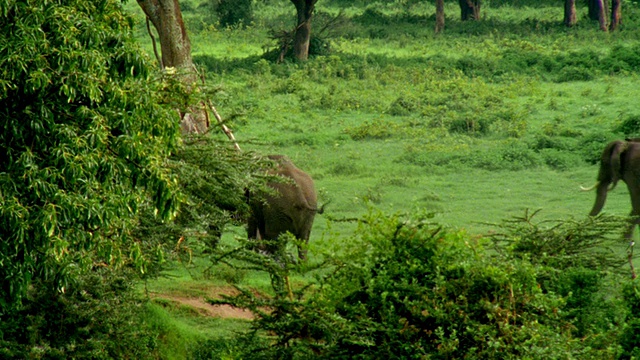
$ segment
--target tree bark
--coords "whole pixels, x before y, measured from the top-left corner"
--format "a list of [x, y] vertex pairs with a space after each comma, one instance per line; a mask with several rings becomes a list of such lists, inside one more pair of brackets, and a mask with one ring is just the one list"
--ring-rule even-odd
[[[137, 0], [137, 2], [153, 25], [158, 33], [161, 47], [161, 67], [166, 68], [175, 68], [176, 72], [188, 89], [196, 88], [198, 81], [197, 72], [192, 60], [190, 42], [180, 9], [178, 0]], [[193, 108], [186, 113], [181, 113], [181, 128], [183, 133], [205, 133], [208, 129], [209, 123], [204, 109]]]
[[444, 30], [445, 22], [444, 4], [444, 0], [436, 0], [436, 20], [435, 33], [439, 33], [443, 31]]
[[601, 31], [608, 31], [607, 19], [606, 12], [607, 14], [606, 8], [606, 4], [604, 0], [595, 0], [597, 9], [598, 9], [598, 19]]
[[294, 56], [299, 60], [307, 60], [309, 55], [309, 50], [311, 30], [311, 21], [316, 1], [318, 0], [290, 0], [296, 8], [297, 14], [297, 23], [294, 40]]
[[588, 15], [590, 19], [595, 20], [599, 22], [600, 29], [604, 31], [608, 31], [607, 18], [606, 13], [607, 15], [607, 9], [608, 5], [606, 0], [589, 0], [588, 6], [589, 10]]
[[588, 0], [588, 16], [590, 20], [598, 20], [598, 15], [595, 0]]
[[472, 20], [480, 20], [480, 14], [481, 0], [459, 0], [459, 5], [461, 9], [461, 21]]
[[574, 26], [576, 24], [577, 20], [576, 11], [575, 0], [565, 0], [564, 17], [564, 22], [565, 26], [570, 27]]
[[617, 29], [620, 23], [621, 15], [621, 0], [612, 0], [611, 22], [609, 28], [610, 31], [613, 31]]

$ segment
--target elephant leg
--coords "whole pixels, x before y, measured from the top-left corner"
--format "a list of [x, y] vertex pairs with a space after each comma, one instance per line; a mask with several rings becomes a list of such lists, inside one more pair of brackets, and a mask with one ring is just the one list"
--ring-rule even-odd
[[640, 182], [636, 183], [635, 181], [628, 183], [628, 188], [631, 199], [632, 205], [632, 210], [630, 214], [630, 224], [625, 234], [625, 238], [630, 239], [633, 237], [633, 233], [635, 229], [636, 225], [640, 225]]

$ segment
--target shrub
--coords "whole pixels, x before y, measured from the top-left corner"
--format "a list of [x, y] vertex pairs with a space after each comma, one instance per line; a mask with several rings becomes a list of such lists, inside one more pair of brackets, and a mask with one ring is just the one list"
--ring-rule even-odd
[[[275, 291], [275, 298], [259, 297], [247, 290], [225, 302], [251, 309], [257, 317], [252, 332], [236, 339], [239, 343], [237, 356], [244, 359], [301, 358], [333, 359], [352, 358], [466, 358], [470, 359], [612, 357], [616, 347], [600, 346], [594, 341], [573, 336], [572, 329], [578, 318], [586, 333], [598, 334], [599, 327], [588, 327], [589, 311], [603, 306], [593, 294], [601, 287], [596, 285], [580, 286], [586, 281], [603, 279], [599, 270], [575, 270], [564, 272], [549, 266], [555, 264], [572, 266], [570, 262], [549, 262], [549, 257], [540, 257], [548, 265], [526, 259], [547, 250], [556, 257], [569, 247], [563, 244], [560, 249], [527, 247], [499, 247], [494, 256], [484, 252], [480, 244], [464, 233], [431, 224], [429, 216], [388, 216], [372, 211], [361, 221], [357, 231], [348, 241], [341, 240], [341, 254], [326, 257], [325, 263], [303, 267], [318, 270], [314, 283], [301, 286], [289, 285], [289, 292]], [[564, 293], [582, 291], [564, 298], [549, 290], [550, 274], [564, 274], [553, 284]], [[535, 244], [544, 244], [548, 232], [528, 231]], [[272, 279], [286, 269], [293, 270], [286, 261], [281, 267], [269, 267]], [[581, 241], [570, 246], [586, 257], [593, 247], [580, 251]], [[519, 242], [519, 233], [499, 238]], [[265, 330], [272, 335], [271, 340], [258, 335]], [[585, 308], [579, 317], [574, 310]], [[619, 306], [614, 297], [611, 304]]]
[[75, 284], [69, 284], [64, 293], [52, 291], [50, 286], [38, 283], [33, 286], [23, 308], [18, 312], [0, 315], [0, 359], [121, 359], [125, 358], [154, 359], [158, 357], [156, 335], [148, 325], [143, 323], [139, 315], [143, 301], [136, 296], [131, 285], [131, 279], [123, 274], [113, 274], [110, 270], [98, 268], [91, 273], [81, 276]]
[[616, 136], [611, 133], [590, 133], [585, 135], [580, 143], [580, 151], [582, 156], [585, 161], [591, 164], [599, 164], [601, 157], [602, 152], [608, 142], [612, 140]]
[[555, 79], [556, 83], [557, 82], [586, 81], [593, 80], [594, 76], [591, 70], [576, 66], [564, 66], [559, 72], [559, 73]]
[[630, 115], [624, 118], [614, 129], [615, 132], [621, 133], [628, 137], [634, 137], [640, 134], [640, 114], [633, 114], [635, 115]]
[[414, 112], [420, 108], [420, 104], [418, 100], [414, 98], [405, 96], [397, 97], [390, 105], [388, 111], [389, 115], [400, 116], [404, 116], [409, 115]]
[[400, 132], [400, 127], [395, 123], [383, 120], [374, 121], [366, 121], [361, 125], [354, 127], [348, 127], [343, 131], [347, 134], [354, 140], [381, 139], [390, 138]]
[[539, 152], [544, 162], [549, 168], [557, 170], [567, 170], [575, 167], [581, 165], [582, 161], [581, 157], [577, 154], [570, 152], [551, 148], [543, 149]]
[[524, 143], [517, 141], [506, 141], [495, 149], [476, 151], [478, 152], [472, 152], [468, 158], [464, 158], [463, 162], [475, 167], [488, 170], [509, 170], [514, 171], [534, 168], [540, 166], [542, 162], [541, 156], [531, 149]]
[[220, 24], [225, 27], [241, 24], [248, 25], [253, 21], [253, 17], [252, 0], [213, 0], [215, 11], [219, 18]]

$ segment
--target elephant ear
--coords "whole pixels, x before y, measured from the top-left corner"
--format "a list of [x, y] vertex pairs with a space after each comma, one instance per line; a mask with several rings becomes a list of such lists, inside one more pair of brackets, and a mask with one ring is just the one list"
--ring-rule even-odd
[[612, 188], [616, 186], [617, 182], [621, 179], [622, 175], [621, 166], [621, 158], [622, 154], [626, 151], [628, 146], [626, 142], [616, 141], [612, 147], [609, 158], [610, 163]]

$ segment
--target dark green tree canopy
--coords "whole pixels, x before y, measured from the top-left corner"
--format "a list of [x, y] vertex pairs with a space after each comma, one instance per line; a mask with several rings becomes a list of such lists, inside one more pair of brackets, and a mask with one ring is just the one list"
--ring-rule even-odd
[[95, 265], [117, 265], [124, 254], [133, 254], [129, 232], [139, 204], [152, 197], [160, 216], [168, 217], [175, 211], [175, 183], [164, 165], [164, 159], [177, 144], [179, 131], [177, 118], [171, 110], [159, 105], [147, 61], [130, 34], [130, 22], [117, 0], [82, 1], [0, 0], [0, 155], [0, 307], [0, 314], [17, 304], [31, 283], [45, 282], [62, 290], [74, 273]]

